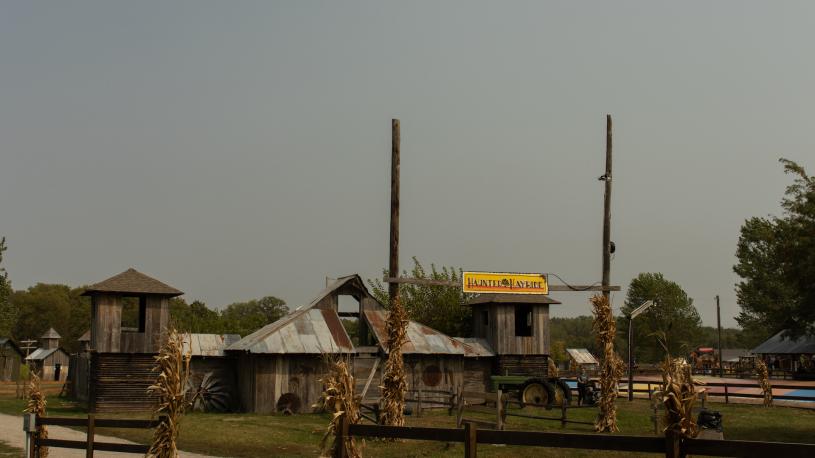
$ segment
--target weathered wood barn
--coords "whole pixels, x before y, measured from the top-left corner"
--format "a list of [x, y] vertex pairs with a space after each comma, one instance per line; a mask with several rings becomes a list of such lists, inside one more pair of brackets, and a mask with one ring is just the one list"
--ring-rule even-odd
[[[371, 295], [358, 275], [351, 275], [333, 281], [309, 304], [245, 337], [228, 348], [226, 352], [238, 355], [237, 374], [242, 410], [250, 412], [308, 411], [323, 391], [320, 379], [327, 373], [323, 355], [346, 357], [352, 362], [355, 378], [361, 391], [367, 383], [369, 388], [366, 397], [376, 397], [387, 350], [385, 346], [385, 322], [388, 311]], [[463, 383], [462, 374], [467, 345], [453, 338], [415, 322], [410, 322], [408, 328], [408, 340], [403, 349], [410, 388], [417, 389], [422, 387], [445, 390]], [[355, 346], [342, 324], [340, 316], [358, 318], [359, 345]], [[339, 312], [340, 296], [350, 296], [360, 305], [357, 312]]]
[[0, 381], [15, 381], [19, 379], [21, 362], [24, 357], [23, 353], [15, 342], [9, 338], [5, 337], [0, 339]]
[[[184, 294], [180, 291], [132, 268], [101, 282], [89, 286], [83, 294], [91, 297], [90, 374], [88, 385], [90, 411], [101, 412], [136, 410], [150, 410], [155, 402], [155, 398], [147, 395], [146, 391], [157, 375], [153, 372], [154, 358], [166, 336], [169, 314], [169, 299]], [[133, 308], [125, 311], [125, 306]]]
[[59, 341], [62, 337], [51, 327], [47, 332], [40, 337], [40, 347], [34, 351], [25, 358], [31, 370], [35, 372], [45, 381], [62, 381], [66, 380], [69, 370], [70, 357], [59, 345]]

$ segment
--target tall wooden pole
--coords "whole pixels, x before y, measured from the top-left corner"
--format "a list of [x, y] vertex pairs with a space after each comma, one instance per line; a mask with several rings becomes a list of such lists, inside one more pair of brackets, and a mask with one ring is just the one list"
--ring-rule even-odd
[[[399, 222], [400, 168], [400, 123], [398, 119], [392, 119], [392, 146], [391, 169], [391, 200], [390, 233], [389, 268], [389, 278], [395, 278], [399, 276], [398, 254], [399, 252]], [[392, 305], [398, 296], [399, 292], [399, 283], [391, 282], [388, 288], [390, 305]]]
[[612, 120], [611, 115], [607, 115], [606, 161], [604, 179], [605, 183], [604, 202], [603, 237], [602, 280], [603, 294], [607, 299], [610, 293], [608, 289], [610, 285], [610, 258], [611, 252], [610, 229], [611, 209], [610, 211], [611, 199], [612, 173]]
[[715, 296], [716, 301], [717, 321], [718, 337], [717, 342], [718, 346], [718, 350], [719, 374], [720, 378], [723, 377], [722, 356], [721, 333], [720, 303], [719, 295]]

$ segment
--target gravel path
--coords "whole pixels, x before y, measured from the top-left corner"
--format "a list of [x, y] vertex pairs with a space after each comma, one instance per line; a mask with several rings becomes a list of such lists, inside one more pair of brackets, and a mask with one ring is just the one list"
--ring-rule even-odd
[[[0, 414], [0, 441], [4, 442], [11, 446], [19, 448], [23, 450], [25, 446], [25, 437], [22, 427], [22, 417], [3, 414]], [[87, 435], [83, 432], [59, 426], [48, 426], [49, 437], [54, 438], [70, 440], [85, 440]], [[50, 457], [85, 458], [85, 451], [76, 449], [51, 449]], [[103, 458], [110, 457], [114, 458], [121, 457], [132, 457], [137, 455], [132, 454], [111, 452], [95, 452], [93, 456]], [[100, 442], [123, 443], [133, 443], [123, 439], [108, 436], [96, 435], [96, 440]], [[196, 454], [181, 451], [179, 457], [188, 458], [209, 458], [205, 455]]]

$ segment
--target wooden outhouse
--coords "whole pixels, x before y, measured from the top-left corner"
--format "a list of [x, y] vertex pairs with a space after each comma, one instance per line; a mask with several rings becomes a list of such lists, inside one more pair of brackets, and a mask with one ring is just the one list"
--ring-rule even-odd
[[122, 411], [144, 411], [153, 409], [156, 398], [146, 395], [147, 388], [154, 382], [156, 375], [152, 370], [155, 364], [154, 357], [158, 352], [166, 336], [169, 313], [169, 299], [184, 293], [160, 281], [131, 268], [111, 278], [89, 286], [83, 294], [91, 297], [91, 310], [89, 402], [91, 411], [101, 412]]
[[70, 357], [59, 345], [59, 341], [61, 337], [52, 327], [47, 332], [40, 337], [40, 347], [26, 357], [26, 360], [30, 369], [38, 374], [43, 381], [63, 381], [67, 379]]
[[21, 362], [24, 357], [23, 353], [14, 341], [7, 337], [0, 338], [0, 381], [15, 381], [19, 379]]
[[494, 375], [510, 375], [546, 377], [550, 350], [549, 305], [561, 303], [545, 295], [480, 294], [467, 303], [472, 307], [473, 337], [485, 339], [495, 356], [493, 366]]

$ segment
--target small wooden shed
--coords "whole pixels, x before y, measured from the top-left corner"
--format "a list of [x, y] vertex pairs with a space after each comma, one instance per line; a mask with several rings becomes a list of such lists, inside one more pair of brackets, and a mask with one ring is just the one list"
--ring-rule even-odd
[[47, 332], [40, 337], [40, 347], [26, 357], [26, 360], [29, 365], [30, 369], [38, 373], [43, 381], [63, 381], [67, 379], [69, 368], [70, 358], [67, 352], [59, 347], [59, 341], [61, 337], [52, 327]]
[[0, 381], [15, 381], [19, 379], [21, 362], [24, 357], [23, 353], [14, 341], [7, 337], [0, 338]]

